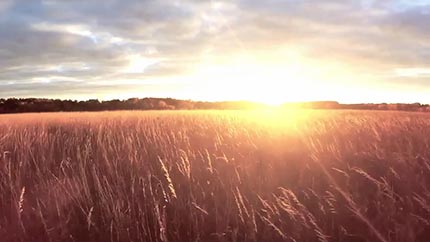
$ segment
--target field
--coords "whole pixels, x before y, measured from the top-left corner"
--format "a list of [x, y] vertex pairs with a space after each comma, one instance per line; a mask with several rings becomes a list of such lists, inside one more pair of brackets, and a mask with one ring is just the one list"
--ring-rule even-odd
[[0, 241], [259, 241], [342, 241], [347, 242], [370, 241], [430, 241], [430, 115], [404, 112], [348, 111], [187, 111], [68, 113], [0, 115]]

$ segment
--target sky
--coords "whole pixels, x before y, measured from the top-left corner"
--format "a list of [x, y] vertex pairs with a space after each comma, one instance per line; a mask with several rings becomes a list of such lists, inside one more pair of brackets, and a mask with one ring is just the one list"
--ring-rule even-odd
[[133, 97], [168, 97], [197, 100], [247, 100], [277, 103], [293, 101], [334, 100], [345, 103], [372, 102], [413, 102], [430, 103], [430, 0], [265, 0], [212, 0], [99, 0], [0, 0], [0, 98], [29, 97], [75, 99], [125, 99]]

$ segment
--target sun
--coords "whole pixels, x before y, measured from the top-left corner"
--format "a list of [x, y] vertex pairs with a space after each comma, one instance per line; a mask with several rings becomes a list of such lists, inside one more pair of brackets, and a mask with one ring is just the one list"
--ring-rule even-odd
[[199, 66], [195, 76], [195, 82], [198, 83], [200, 91], [207, 96], [201, 98], [212, 100], [246, 100], [259, 102], [274, 106], [287, 102], [304, 101], [312, 98], [313, 92], [311, 86], [313, 78], [306, 74], [305, 68], [301, 65], [295, 64], [288, 64], [270, 63], [259, 60], [255, 61], [250, 58], [240, 58], [224, 63], [211, 62]]

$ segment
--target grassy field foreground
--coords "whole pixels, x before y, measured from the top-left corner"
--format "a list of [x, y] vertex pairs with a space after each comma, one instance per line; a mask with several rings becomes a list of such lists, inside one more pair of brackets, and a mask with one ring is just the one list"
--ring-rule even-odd
[[305, 241], [430, 241], [430, 126], [430, 114], [398, 112], [307, 111], [192, 111], [186, 112], [169, 111], [165, 112], [127, 112], [0, 115], [0, 241]]

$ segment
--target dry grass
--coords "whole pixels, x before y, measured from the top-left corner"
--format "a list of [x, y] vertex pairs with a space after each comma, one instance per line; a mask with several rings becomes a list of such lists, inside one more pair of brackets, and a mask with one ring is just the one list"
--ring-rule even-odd
[[258, 111], [225, 112], [128, 112], [6, 115], [0, 117], [0, 241], [322, 241], [426, 241], [430, 236], [430, 115], [396, 112], [304, 111], [297, 113], [282, 113]]

